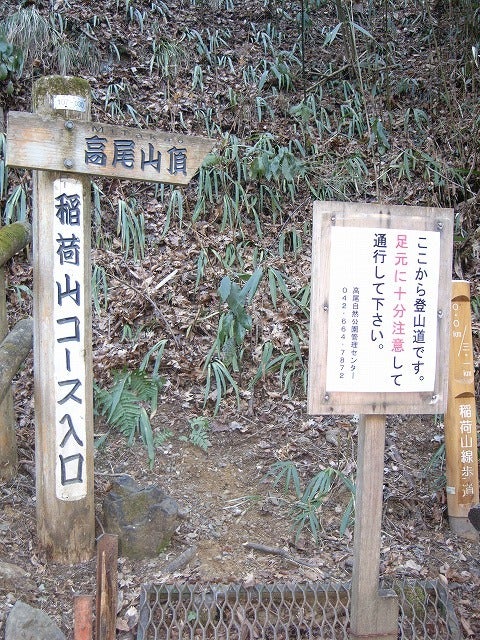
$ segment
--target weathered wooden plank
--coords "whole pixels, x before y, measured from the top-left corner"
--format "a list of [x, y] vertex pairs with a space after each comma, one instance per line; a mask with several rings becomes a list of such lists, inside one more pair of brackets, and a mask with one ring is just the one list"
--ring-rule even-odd
[[450, 352], [448, 404], [444, 422], [445, 430], [446, 469], [447, 485], [446, 489], [449, 520], [452, 530], [466, 538], [478, 539], [478, 534], [468, 520], [469, 509], [479, 501], [479, 490], [475, 390], [470, 298], [470, 284], [465, 281], [452, 281], [452, 318], [450, 336], [451, 341]]
[[205, 157], [212, 150], [214, 139], [152, 130], [144, 130], [62, 118], [51, 113], [47, 115], [12, 111], [8, 113], [7, 136], [7, 164], [12, 166], [72, 173], [176, 184], [187, 184], [198, 170]]
[[[314, 225], [312, 255], [311, 304], [308, 410], [311, 415], [330, 414], [376, 414], [380, 415], [402, 413], [441, 413], [445, 408], [447, 393], [446, 361], [448, 354], [448, 336], [450, 309], [449, 295], [451, 276], [450, 270], [452, 250], [453, 210], [447, 209], [382, 205], [376, 204], [331, 202], [315, 202], [314, 207]], [[373, 387], [374, 374], [372, 377], [372, 388], [359, 390], [353, 388], [346, 392], [327, 388], [327, 356], [329, 340], [336, 340], [337, 336], [329, 336], [328, 328], [330, 295], [338, 296], [338, 290], [330, 291], [331, 236], [333, 227], [342, 228], [363, 229], [370, 227], [385, 229], [414, 230], [436, 232], [440, 235], [440, 266], [436, 326], [429, 329], [435, 331], [436, 347], [435, 379], [431, 389], [423, 391], [398, 392], [378, 390]], [[351, 263], [350, 248], [345, 246], [345, 261], [352, 272], [359, 271], [361, 265]], [[363, 291], [363, 300], [372, 297], [372, 293]]]
[[394, 591], [379, 592], [379, 574], [381, 539], [381, 524], [383, 504], [383, 481], [385, 434], [385, 416], [362, 416], [359, 421], [355, 512], [354, 545], [350, 620], [351, 640], [369, 637], [381, 640], [397, 640], [399, 604]]
[[116, 622], [118, 579], [117, 560], [118, 562], [118, 536], [110, 534], [103, 534], [98, 538], [97, 555], [97, 584], [96, 607], [96, 640], [115, 640], [116, 634]]
[[93, 640], [93, 595], [87, 595], [79, 594], [74, 597], [74, 640]]
[[21, 365], [32, 348], [33, 342], [33, 322], [31, 318], [26, 318], [19, 321], [4, 339], [0, 345], [0, 403], [3, 401], [10, 387], [13, 378], [17, 373]]
[[[81, 175], [74, 182], [73, 177], [46, 171], [35, 171], [34, 175], [33, 209], [34, 343], [34, 380], [35, 384], [37, 527], [39, 543], [50, 559], [68, 563], [86, 561], [94, 555], [95, 532], [93, 452], [93, 383], [91, 345], [91, 285], [90, 244], [91, 230], [90, 179]], [[84, 79], [66, 77], [46, 77], [36, 81], [33, 90], [34, 109], [43, 114], [52, 114], [56, 96], [61, 95], [77, 99], [86, 106], [83, 111], [71, 109], [59, 111], [67, 118], [89, 118], [90, 102], [90, 87]], [[70, 182], [75, 183], [76, 198], [59, 196]], [[60, 217], [64, 224], [60, 243], [57, 231]], [[63, 274], [58, 271], [62, 267], [71, 270]], [[67, 104], [76, 106], [71, 99]]]

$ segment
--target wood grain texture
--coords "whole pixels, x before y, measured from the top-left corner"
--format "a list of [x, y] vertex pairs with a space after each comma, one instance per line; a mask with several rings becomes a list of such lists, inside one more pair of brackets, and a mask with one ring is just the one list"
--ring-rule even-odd
[[74, 598], [74, 640], [93, 640], [93, 596], [89, 595], [76, 595]]
[[[86, 422], [86, 449], [84, 475], [87, 494], [81, 499], [70, 501], [58, 499], [56, 494], [57, 438], [55, 395], [56, 384], [54, 351], [55, 347], [54, 304], [54, 262], [57, 257], [53, 248], [54, 182], [63, 174], [38, 170], [34, 174], [33, 197], [33, 263], [34, 285], [34, 365], [36, 440], [35, 446], [36, 460], [36, 486], [37, 530], [39, 542], [48, 557], [58, 562], [73, 563], [89, 560], [94, 554], [95, 532], [93, 459], [93, 396], [91, 338], [91, 310], [82, 321], [85, 334], [85, 352], [86, 372], [84, 390], [85, 414], [90, 417]], [[90, 92], [88, 83], [75, 78], [42, 78], [35, 83], [33, 92], [34, 108], [41, 114], [51, 114], [53, 96], [57, 94], [79, 95], [86, 100], [87, 108], [86, 112], [64, 111], [59, 115], [69, 118], [89, 118]], [[91, 300], [90, 231], [90, 182], [88, 178], [81, 178], [84, 206], [82, 221], [83, 247], [85, 270], [82, 294], [87, 300]]]
[[[84, 122], [71, 119], [67, 120], [51, 113], [42, 115], [11, 111], [8, 116], [7, 135], [7, 164], [13, 166], [127, 179], [176, 184], [187, 184], [198, 170], [205, 157], [212, 150], [215, 140], [203, 137], [190, 136], [160, 131], [124, 127], [101, 123]], [[115, 141], [133, 142], [131, 161], [124, 163], [115, 160]], [[94, 146], [104, 154], [104, 164], [89, 161], [87, 140], [95, 137], [102, 142]], [[185, 171], [178, 171], [171, 164], [173, 150], [184, 150], [186, 158]]]
[[[308, 399], [308, 413], [312, 415], [333, 414], [430, 414], [441, 413], [445, 410], [448, 384], [447, 371], [449, 343], [450, 294], [453, 235], [453, 210], [447, 209], [336, 202], [315, 202], [313, 211], [310, 340]], [[438, 293], [438, 318], [436, 330], [437, 349], [436, 376], [434, 388], [428, 392], [397, 393], [393, 392], [340, 392], [327, 389], [326, 379], [327, 375], [328, 324], [331, 238], [331, 226], [356, 228], [373, 227], [389, 229], [414, 229], [440, 232], [440, 243], [441, 255]], [[355, 269], [356, 265], [352, 264], [350, 268]]]
[[381, 539], [381, 526], [383, 503], [383, 481], [385, 434], [385, 416], [375, 415], [361, 415], [359, 420], [354, 540], [354, 558], [352, 580], [351, 609], [351, 639], [370, 637], [381, 640], [397, 640], [397, 634], [399, 605], [397, 597], [393, 591], [379, 593], [379, 574]]
[[463, 518], [466, 524], [470, 508], [479, 501], [477, 431], [474, 373], [472, 328], [471, 323], [470, 286], [467, 281], [453, 281], [452, 286], [452, 319], [450, 336], [451, 342], [449, 372], [449, 389], [447, 410], [445, 416], [445, 440], [448, 514], [450, 518]]
[[98, 538], [97, 553], [97, 584], [96, 607], [96, 640], [115, 640], [116, 633], [117, 594], [118, 590], [118, 572], [117, 568], [118, 554], [118, 536], [110, 534], [103, 534]]

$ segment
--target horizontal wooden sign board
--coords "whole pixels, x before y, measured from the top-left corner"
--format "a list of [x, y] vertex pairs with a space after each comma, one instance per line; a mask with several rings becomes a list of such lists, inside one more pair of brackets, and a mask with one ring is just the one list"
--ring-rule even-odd
[[445, 409], [448, 379], [450, 293], [453, 235], [453, 209], [336, 202], [314, 202], [313, 220], [310, 349], [308, 408], [309, 414], [419, 414], [442, 413]]
[[152, 130], [145, 130], [100, 123], [66, 120], [55, 117], [47, 117], [32, 113], [11, 111], [8, 115], [7, 134], [7, 165], [16, 167], [85, 174], [107, 177], [177, 184], [187, 184], [195, 174], [215, 143], [213, 139]]

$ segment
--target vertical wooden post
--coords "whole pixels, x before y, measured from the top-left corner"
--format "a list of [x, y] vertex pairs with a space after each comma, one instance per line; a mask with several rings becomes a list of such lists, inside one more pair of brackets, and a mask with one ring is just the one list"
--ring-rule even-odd
[[118, 590], [118, 571], [117, 567], [118, 557], [118, 536], [111, 534], [102, 534], [99, 538], [97, 548], [97, 583], [96, 606], [96, 640], [115, 640], [116, 633], [117, 594]]
[[479, 535], [467, 518], [469, 509], [479, 501], [479, 488], [474, 371], [469, 282], [463, 281], [452, 281], [452, 288], [450, 354], [448, 403], [445, 418], [445, 447], [446, 457], [447, 503], [450, 526], [454, 532], [466, 538], [477, 540]]
[[[13, 392], [9, 390], [0, 405], [0, 479], [4, 480], [8, 480], [14, 477], [17, 470], [18, 458], [15, 428], [15, 422], [13, 398]], [[0, 269], [0, 342], [4, 339], [8, 332], [5, 283], [5, 271], [3, 265]], [[3, 109], [0, 108], [0, 132], [4, 129]]]
[[[93, 395], [91, 342], [90, 181], [88, 177], [65, 175], [59, 172], [35, 171], [33, 196], [34, 347], [35, 412], [36, 416], [36, 465], [37, 527], [39, 542], [49, 557], [60, 562], [74, 563], [90, 559], [94, 553], [93, 450]], [[38, 114], [51, 117], [62, 116], [57, 126], [73, 130], [76, 120], [89, 120], [91, 100], [89, 83], [82, 79], [69, 77], [44, 77], [35, 83], [33, 89], [33, 108]], [[65, 167], [73, 169], [72, 150], [68, 140], [56, 150]]]
[[74, 640], [93, 640], [93, 623], [92, 612], [93, 596], [89, 595], [77, 595], [74, 599]]
[[379, 640], [396, 640], [398, 631], [398, 613], [399, 609], [397, 597], [393, 591], [379, 591], [379, 573], [381, 538], [381, 527], [383, 496], [383, 481], [385, 434], [385, 415], [362, 415], [359, 420], [354, 540], [354, 559], [352, 581], [350, 624], [350, 636], [352, 640], [369, 637]]

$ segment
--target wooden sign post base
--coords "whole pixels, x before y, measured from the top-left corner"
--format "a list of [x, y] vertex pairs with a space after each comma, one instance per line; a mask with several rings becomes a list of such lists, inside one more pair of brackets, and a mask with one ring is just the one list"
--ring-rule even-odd
[[354, 562], [353, 566], [350, 635], [351, 640], [370, 637], [380, 640], [396, 640], [398, 633], [398, 619], [399, 609], [398, 600], [395, 593], [389, 590], [379, 591], [379, 573], [381, 538], [381, 526], [383, 497], [382, 493], [383, 481], [385, 437], [385, 415], [362, 415], [359, 419], [355, 520], [354, 537]]

